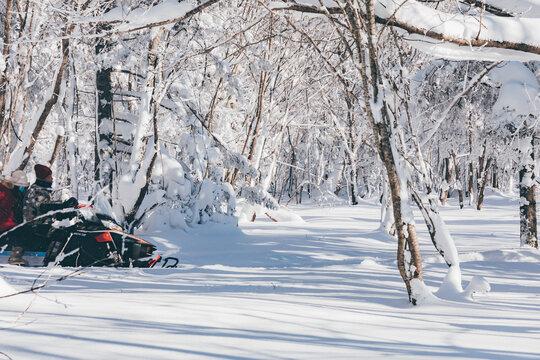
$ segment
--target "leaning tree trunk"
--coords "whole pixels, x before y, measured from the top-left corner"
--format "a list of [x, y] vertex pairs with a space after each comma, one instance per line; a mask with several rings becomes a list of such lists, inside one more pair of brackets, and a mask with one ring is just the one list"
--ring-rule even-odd
[[[133, 230], [138, 220], [136, 216], [148, 192], [154, 167], [159, 151], [159, 136], [157, 118], [159, 108], [161, 100], [156, 93], [159, 57], [158, 56], [158, 48], [161, 41], [161, 37], [166, 29], [162, 27], [156, 33], [150, 43], [148, 61], [148, 73], [145, 86], [146, 95], [142, 99], [140, 119], [137, 128], [133, 151], [131, 155], [130, 168], [135, 184], [138, 176], [142, 174], [145, 178], [144, 185], [138, 189], [138, 195], [135, 202], [126, 215], [125, 221], [129, 226], [130, 231]], [[145, 131], [151, 122], [153, 129], [153, 146], [152, 157], [149, 163], [144, 161], [145, 149], [143, 138]]]
[[[437, 198], [433, 192], [432, 179], [427, 169], [421, 149], [411, 120], [411, 116], [408, 116], [408, 123], [418, 160], [420, 172], [420, 180], [426, 188], [426, 193], [423, 199], [414, 188], [411, 182], [407, 183], [412, 193], [412, 198], [418, 207], [423, 217], [431, 239], [433, 244], [448, 266], [449, 270], [441, 287], [458, 293], [462, 291], [460, 263], [458, 252], [453, 239], [447, 228], [445, 223], [439, 213], [439, 204]], [[408, 112], [408, 106], [405, 101], [405, 108]], [[455, 162], [456, 173], [457, 175], [457, 165]]]
[[521, 144], [519, 149], [520, 155], [519, 183], [520, 195], [520, 240], [521, 246], [527, 245], [538, 248], [537, 224], [535, 190], [535, 169], [534, 146], [534, 137], [529, 134], [520, 140]]
[[[396, 232], [398, 240], [397, 261], [399, 272], [406, 286], [411, 303], [416, 304], [418, 299], [422, 278], [422, 266], [418, 239], [411, 210], [408, 204], [408, 195], [406, 180], [399, 177], [402, 172], [398, 171], [399, 164], [396, 160], [399, 155], [393, 144], [393, 134], [394, 128], [387, 107], [381, 82], [376, 45], [373, 39], [376, 35], [374, 7], [374, 2], [371, 0], [366, 3], [366, 17], [368, 29], [367, 35], [367, 50], [363, 42], [361, 31], [363, 20], [351, 0], [347, 0], [346, 15], [354, 40], [361, 65], [360, 69], [367, 116], [370, 122], [378, 152], [386, 171], [391, 195]], [[370, 59], [364, 58], [366, 49]], [[368, 78], [368, 61], [370, 73]]]
[[[402, 278], [406, 286], [409, 296], [409, 300], [415, 305], [417, 301], [417, 294], [411, 282], [415, 279], [422, 281], [422, 266], [417, 235], [413, 219], [406, 215], [409, 211], [403, 207], [408, 207], [407, 203], [408, 199], [402, 199], [402, 194], [407, 194], [406, 187], [404, 190], [400, 179], [392, 144], [392, 138], [385, 123], [372, 123], [372, 126], [375, 130], [375, 136], [377, 140], [377, 147], [382, 161], [385, 168], [390, 189], [396, 234], [398, 239], [397, 264]], [[406, 255], [408, 250], [410, 255]]]
[[[21, 161], [18, 167], [19, 170], [23, 170], [26, 166], [32, 155], [37, 140], [53, 107], [58, 101], [60, 90], [63, 80], [63, 78], [69, 57], [69, 39], [62, 39], [62, 57], [61, 61], [50, 96], [43, 105], [40, 112], [31, 135], [28, 139], [28, 142], [24, 150]], [[15, 158], [14, 161], [18, 161], [20, 160]], [[69, 34], [70, 30], [66, 33]]]

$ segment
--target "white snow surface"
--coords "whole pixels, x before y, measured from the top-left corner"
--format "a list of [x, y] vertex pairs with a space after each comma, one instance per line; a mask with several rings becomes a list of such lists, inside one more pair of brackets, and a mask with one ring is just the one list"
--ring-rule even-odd
[[[386, 359], [537, 359], [540, 355], [540, 251], [519, 246], [518, 199], [489, 192], [482, 212], [469, 208], [461, 210], [453, 197], [441, 211], [460, 253], [464, 292], [461, 297], [440, 284], [453, 284], [452, 274], [432, 245], [419, 213], [414, 213], [420, 236], [425, 284], [414, 283], [413, 288], [423, 304], [415, 307], [409, 303], [395, 263], [396, 239], [379, 231], [379, 204], [362, 200], [358, 206], [318, 207], [314, 205], [291, 206], [288, 211], [296, 214], [281, 217], [277, 223], [262, 214], [252, 223], [244, 216], [237, 225], [211, 223], [180, 230], [162, 228], [158, 231], [138, 235], [157, 244], [160, 251], [179, 256], [182, 265], [176, 269], [127, 269], [99, 268], [85, 269], [78, 275], [60, 282], [55, 280], [75, 270], [67, 268], [23, 268], [6, 265], [0, 271], [0, 352], [14, 359]], [[38, 293], [26, 293], [11, 297], [1, 297], [14, 292], [27, 290], [37, 278], [38, 286], [49, 278], [48, 285]]]

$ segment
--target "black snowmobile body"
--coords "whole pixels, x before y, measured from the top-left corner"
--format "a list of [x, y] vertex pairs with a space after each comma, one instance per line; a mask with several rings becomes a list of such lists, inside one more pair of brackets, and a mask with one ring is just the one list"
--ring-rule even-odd
[[[80, 267], [98, 266], [133, 267], [149, 268], [162, 261], [161, 255], [154, 254], [156, 246], [142, 239], [124, 232], [121, 226], [116, 223], [112, 217], [96, 212], [92, 207], [85, 207], [68, 212], [62, 212], [62, 219], [71, 218], [72, 225], [67, 226], [43, 224], [43, 219], [39, 219], [41, 223], [29, 223], [22, 225], [21, 230], [0, 237], [0, 263], [7, 263], [16, 236], [23, 237], [23, 258], [29, 266], [46, 266], [57, 261], [62, 266]], [[175, 267], [178, 261], [175, 257], [163, 262], [163, 267]], [[50, 215], [58, 218], [58, 214]]]

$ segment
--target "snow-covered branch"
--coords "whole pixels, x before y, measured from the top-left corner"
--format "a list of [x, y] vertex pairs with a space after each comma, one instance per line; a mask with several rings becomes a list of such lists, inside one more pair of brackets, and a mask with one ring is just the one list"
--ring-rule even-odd
[[[502, 60], [520, 60], [524, 61], [540, 59], [540, 20], [536, 17], [510, 17], [506, 14], [482, 14], [481, 22], [476, 15], [459, 13], [447, 13], [430, 7], [414, 0], [402, 0], [398, 1], [380, 0], [375, 3], [376, 22], [399, 29], [405, 34], [409, 34], [406, 38], [411, 45], [421, 50], [439, 57], [451, 59], [469, 59], [495, 61]], [[342, 14], [343, 10], [335, 0], [328, 0], [324, 2], [325, 7], [320, 7], [307, 0], [301, 0], [293, 2], [278, 2], [273, 4], [273, 9], [301, 11], [301, 12], [325, 14], [327, 10], [330, 14]]]

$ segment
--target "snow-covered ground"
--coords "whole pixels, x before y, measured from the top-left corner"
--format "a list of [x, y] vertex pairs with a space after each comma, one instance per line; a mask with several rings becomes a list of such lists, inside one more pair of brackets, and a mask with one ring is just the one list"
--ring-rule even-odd
[[[282, 215], [277, 224], [262, 214], [255, 222], [241, 221], [239, 226], [214, 224], [196, 227], [186, 232], [168, 230], [143, 236], [159, 244], [160, 249], [172, 254], [180, 248], [181, 267], [177, 269], [86, 269], [79, 275], [60, 282], [55, 279], [74, 271], [70, 269], [21, 268], [10, 266], [0, 267], [0, 295], [28, 289], [40, 274], [39, 283], [50, 277], [48, 285], [37, 294], [31, 293], [0, 299], [0, 359], [348, 359], [436, 359], [540, 359], [540, 251], [519, 248], [517, 200], [490, 193], [481, 212], [468, 208], [460, 211], [453, 200], [442, 212], [460, 252], [464, 288], [473, 276], [482, 276], [490, 283], [491, 293], [474, 295], [474, 300], [440, 299], [415, 307], [408, 303], [405, 289], [395, 265], [396, 240], [378, 231], [379, 206], [371, 202], [363, 202], [358, 206], [319, 207], [307, 205], [290, 207], [301, 218]], [[444, 278], [447, 268], [435, 251], [419, 217], [425, 283], [435, 292]]]

